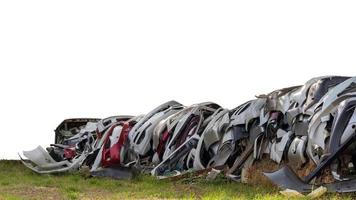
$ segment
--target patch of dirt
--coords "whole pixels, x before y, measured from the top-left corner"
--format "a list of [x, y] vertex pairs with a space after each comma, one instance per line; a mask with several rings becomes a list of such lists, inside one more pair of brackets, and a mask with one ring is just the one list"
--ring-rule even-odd
[[[263, 158], [262, 160], [256, 161], [253, 165], [246, 169], [246, 177], [247, 183], [254, 185], [262, 185], [269, 186], [273, 185], [268, 179], [268, 178], [264, 176], [262, 172], [273, 172], [281, 168], [285, 163], [278, 164], [272, 160], [268, 158]], [[316, 166], [310, 159], [306, 164], [301, 167], [292, 166], [287, 163], [285, 164], [288, 165], [298, 176], [298, 177], [302, 178], [308, 175]], [[329, 169], [328, 168], [323, 171], [321, 176], [318, 178], [317, 182], [320, 183], [329, 183], [334, 182], [334, 180]]]
[[[302, 178], [306, 176], [311, 173], [311, 171], [315, 169], [316, 167], [315, 163], [313, 161], [309, 160], [310, 161], [303, 166], [298, 168], [297, 168], [293, 166], [289, 165], [296, 173], [300, 178]], [[329, 168], [325, 168], [327, 169], [323, 170], [322, 175], [317, 179], [317, 183], [321, 183], [325, 184], [327, 183], [331, 183], [335, 181], [333, 177]]]
[[272, 172], [277, 170], [281, 167], [278, 164], [271, 160], [267, 158], [263, 158], [262, 160], [257, 161], [251, 166], [246, 169], [246, 178], [245, 176], [247, 183], [248, 183], [252, 185], [267, 186], [272, 186], [272, 184], [268, 179], [267, 177], [263, 175], [263, 172]]
[[316, 166], [313, 161], [309, 160], [304, 166], [298, 168], [293, 166], [294, 165], [289, 165], [297, 175], [301, 178], [307, 176]]

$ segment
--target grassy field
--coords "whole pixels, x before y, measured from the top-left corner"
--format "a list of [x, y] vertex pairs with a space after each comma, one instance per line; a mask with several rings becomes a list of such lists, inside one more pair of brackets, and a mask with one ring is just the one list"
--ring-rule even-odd
[[[104, 178], [94, 178], [86, 176], [85, 173], [78, 172], [69, 174], [45, 175], [39, 175], [26, 168], [19, 161], [8, 161], [2, 160], [0, 163], [0, 199], [269, 199], [274, 200], [286, 198], [278, 193], [278, 189], [271, 185], [265, 184], [261, 186], [249, 185], [233, 182], [220, 178], [213, 181], [206, 181], [204, 178], [191, 180], [167, 181], [157, 180], [153, 177], [141, 175], [131, 180], [115, 180]], [[331, 194], [326, 194], [322, 199], [353, 199], [352, 194], [345, 195]]]

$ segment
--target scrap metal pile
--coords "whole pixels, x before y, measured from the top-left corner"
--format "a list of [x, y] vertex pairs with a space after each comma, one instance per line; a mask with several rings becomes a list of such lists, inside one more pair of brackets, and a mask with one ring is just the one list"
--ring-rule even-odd
[[[272, 182], [283, 188], [293, 189], [302, 192], [309, 192], [314, 185], [322, 185], [335, 192], [351, 192], [356, 191], [356, 93], [356, 77], [325, 76], [311, 79], [302, 86], [289, 87], [274, 91], [266, 95], [262, 95], [231, 110], [223, 108], [218, 104], [209, 102], [186, 106], [174, 101], [165, 102], [144, 116], [116, 116], [103, 119], [69, 119], [62, 122], [55, 131], [55, 143], [45, 150], [41, 146], [31, 151], [24, 151], [21, 160], [29, 168], [38, 173], [55, 173], [76, 170], [83, 167], [89, 168], [92, 176], [108, 176], [116, 178], [126, 178], [132, 176], [132, 171], [146, 172], [158, 177], [167, 177], [193, 171], [225, 168], [224, 175], [232, 180], [239, 180], [243, 170], [263, 159], [270, 159], [281, 166], [279, 170], [265, 174]], [[304, 168], [309, 163], [313, 163], [314, 167], [306, 176], [298, 176], [295, 170]], [[324, 182], [322, 176], [330, 176], [332, 181]]]

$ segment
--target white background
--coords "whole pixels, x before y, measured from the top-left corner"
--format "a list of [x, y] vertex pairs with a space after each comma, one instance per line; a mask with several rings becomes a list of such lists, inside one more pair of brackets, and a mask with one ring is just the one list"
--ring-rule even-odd
[[188, 105], [204, 101], [214, 101], [227, 108], [233, 108], [259, 94], [266, 93], [279, 88], [302, 84], [314, 76], [327, 75], [341, 75], [354, 76], [356, 72], [356, 6], [355, 1], [206, 1], [128, 1], [124, 2], [110, 1], [0, 1], [0, 159], [16, 159], [18, 151], [31, 149], [39, 145], [48, 146], [54, 139], [53, 129], [65, 118], [78, 117], [105, 117], [118, 114], [144, 114], [165, 101], [174, 99]]

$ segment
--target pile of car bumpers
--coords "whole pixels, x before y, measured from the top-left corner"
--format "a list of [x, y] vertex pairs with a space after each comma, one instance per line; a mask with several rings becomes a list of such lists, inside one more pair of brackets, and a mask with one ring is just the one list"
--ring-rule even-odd
[[[100, 119], [85, 118], [64, 120], [55, 131], [55, 143], [44, 149], [40, 146], [33, 150], [23, 152], [21, 159], [24, 165], [38, 173], [56, 173], [76, 170], [87, 166], [93, 176], [107, 176], [115, 178], [130, 178], [134, 171], [146, 173], [159, 177], [169, 177], [190, 172], [198, 172], [202, 170], [222, 169], [226, 177], [235, 180], [240, 180], [243, 170], [263, 159], [268, 159], [280, 165], [280, 169], [274, 172], [264, 173], [271, 181], [280, 187], [309, 193], [315, 185], [322, 185], [330, 191], [341, 192], [356, 192], [356, 77], [325, 76], [311, 79], [303, 85], [279, 89], [242, 104], [232, 110], [226, 109], [215, 103], [209, 102], [186, 106], [174, 101], [165, 102], [144, 116], [129, 116], [123, 115]], [[311, 162], [314, 167], [307, 175], [301, 176], [296, 174], [296, 169], [301, 169]], [[332, 177], [328, 182], [323, 181], [322, 176]]]

